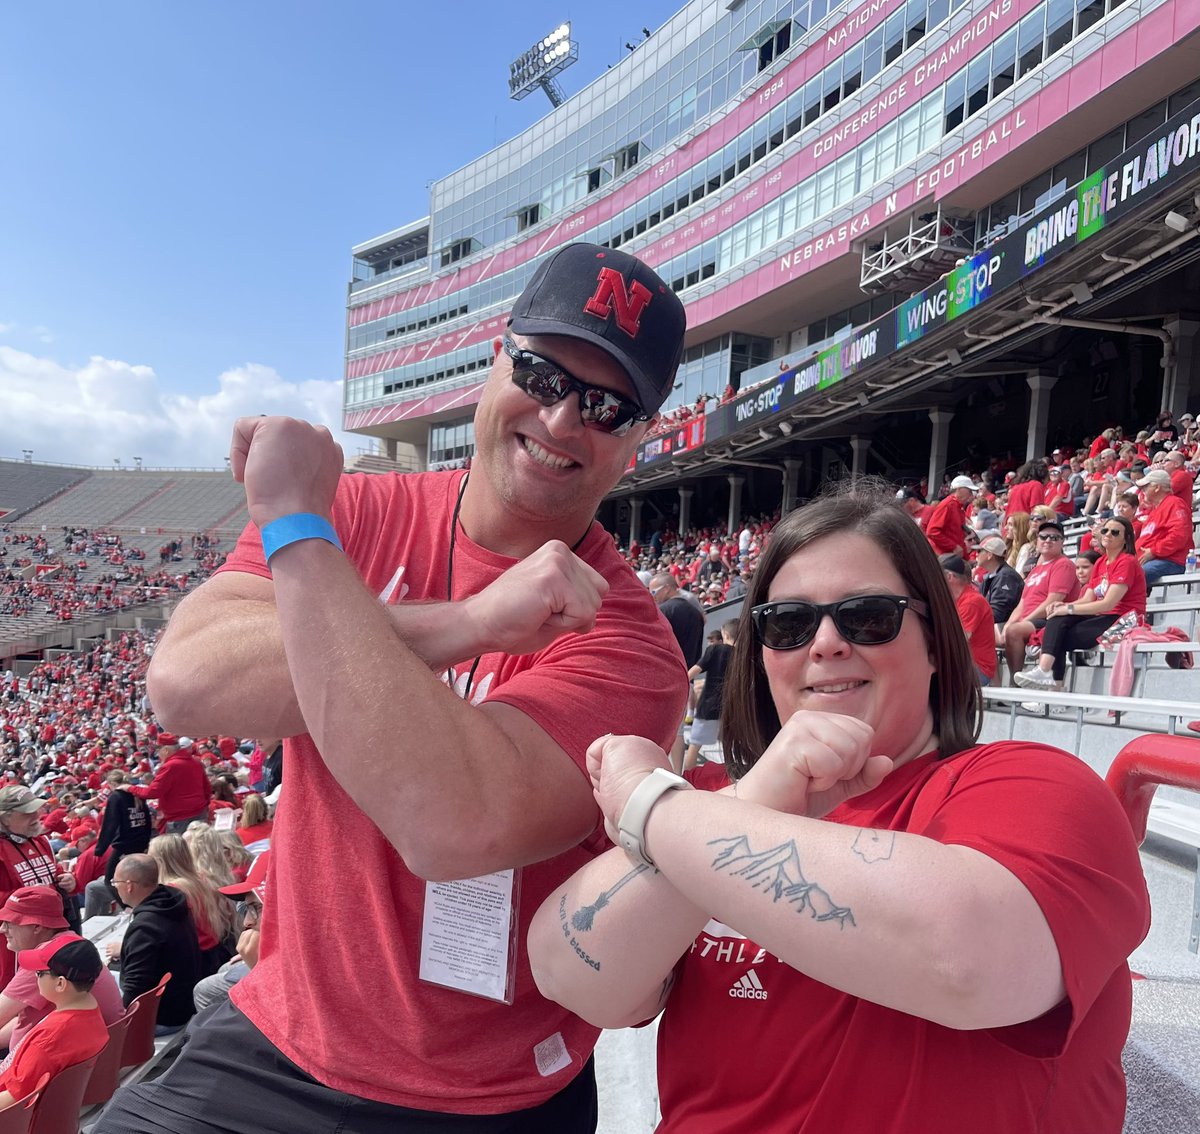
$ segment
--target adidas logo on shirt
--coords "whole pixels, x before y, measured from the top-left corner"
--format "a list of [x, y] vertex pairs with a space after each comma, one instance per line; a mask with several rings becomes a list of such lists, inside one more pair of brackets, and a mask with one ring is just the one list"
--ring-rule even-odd
[[729, 996], [734, 998], [764, 1000], [768, 999], [768, 993], [763, 987], [754, 969], [750, 969], [729, 989]]

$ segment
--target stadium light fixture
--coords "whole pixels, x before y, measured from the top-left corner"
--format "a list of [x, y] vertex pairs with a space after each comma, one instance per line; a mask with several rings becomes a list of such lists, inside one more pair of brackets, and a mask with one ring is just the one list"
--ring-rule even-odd
[[1170, 210], [1164, 218], [1164, 224], [1169, 228], [1177, 232], [1182, 233], [1186, 232], [1190, 226], [1188, 218], [1182, 214], [1174, 210]]
[[788, 436], [792, 434], [794, 427], [789, 421], [781, 421], [779, 424], [780, 431], [784, 436]]
[[568, 20], [542, 38], [510, 64], [509, 94], [512, 99], [521, 100], [537, 88], [544, 90], [553, 107], [561, 105], [566, 98], [554, 77], [578, 59], [578, 43], [571, 38], [571, 25]]
[[1086, 283], [1081, 282], [1077, 282], [1072, 284], [1070, 289], [1073, 297], [1076, 302], [1081, 304], [1089, 301], [1095, 296], [1091, 289]]
[[946, 351], [947, 361], [952, 365], [957, 366], [962, 363], [962, 357], [960, 353], [957, 349], [951, 348]]

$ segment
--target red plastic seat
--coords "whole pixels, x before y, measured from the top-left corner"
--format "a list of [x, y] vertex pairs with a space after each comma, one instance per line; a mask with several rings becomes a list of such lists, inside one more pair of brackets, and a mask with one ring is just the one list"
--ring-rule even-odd
[[66, 1068], [51, 1079], [43, 1090], [33, 1113], [33, 1120], [30, 1128], [31, 1134], [79, 1134], [79, 1119], [84, 1091], [98, 1057], [93, 1058]]
[[108, 1043], [98, 1056], [90, 1078], [87, 1083], [82, 1102], [85, 1107], [107, 1102], [115, 1091], [119, 1081], [126, 1034], [133, 1019], [132, 1009], [108, 1026]]
[[0, 1134], [29, 1134], [36, 1105], [49, 1079], [49, 1074], [42, 1076], [36, 1088], [27, 1098], [0, 1111]]
[[156, 986], [135, 998], [126, 1014], [130, 1022], [126, 1031], [120, 1064], [120, 1068], [136, 1066], [150, 1059], [154, 1053], [155, 1030], [158, 1012], [165, 986], [171, 978], [171, 973], [165, 973]]

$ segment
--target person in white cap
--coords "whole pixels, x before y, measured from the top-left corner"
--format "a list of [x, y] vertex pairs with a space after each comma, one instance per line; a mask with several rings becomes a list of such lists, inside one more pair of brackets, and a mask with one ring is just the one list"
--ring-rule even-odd
[[1193, 545], [1193, 532], [1190, 508], [1172, 492], [1172, 475], [1164, 468], [1156, 468], [1147, 472], [1144, 478], [1136, 482], [1150, 510], [1136, 543], [1137, 555], [1145, 576], [1147, 588], [1151, 588], [1163, 577], [1186, 571], [1186, 559]]
[[1003, 539], [998, 536], [991, 536], [982, 540], [977, 551], [976, 562], [983, 574], [980, 584], [981, 593], [991, 607], [996, 628], [996, 642], [997, 646], [1003, 645], [1002, 627], [1019, 604], [1024, 586], [1021, 576], [1006, 562], [1007, 548]]
[[950, 493], [935, 506], [925, 529], [925, 535], [936, 554], [952, 553], [965, 556], [967, 547], [967, 534], [970, 529], [966, 510], [975, 494], [980, 491], [980, 486], [967, 475], [957, 475], [950, 483]]

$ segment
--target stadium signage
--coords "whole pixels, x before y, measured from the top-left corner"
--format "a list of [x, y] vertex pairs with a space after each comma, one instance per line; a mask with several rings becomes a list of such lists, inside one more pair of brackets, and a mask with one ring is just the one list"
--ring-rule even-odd
[[[827, 390], [865, 367], [917, 341], [985, 303], [1115, 221], [1134, 212], [1172, 184], [1200, 170], [1200, 105], [1198, 101], [1077, 186], [1072, 197], [1052, 202], [1011, 233], [951, 270], [946, 276], [880, 318], [854, 329], [848, 337], [788, 370], [773, 384], [750, 390], [734, 401], [687, 425], [703, 425], [703, 443], [712, 442], [805, 402], [816, 392]], [[647, 441], [635, 458], [639, 466], [682, 449], [675, 434]], [[782, 257], [784, 271], [808, 258], [814, 244], [838, 234], [836, 230]], [[970, 142], [961, 152], [971, 153]]]
[[869, 0], [848, 19], [827, 33], [826, 44], [829, 50], [837, 49], [854, 31], [864, 26], [874, 16], [882, 10], [893, 5], [897, 5], [900, 0]]
[[1189, 110], [1174, 119], [1161, 131], [1142, 141], [1136, 150], [1126, 151], [1111, 165], [1098, 170], [1077, 187], [1073, 197], [1024, 229], [1024, 264], [1027, 270], [1046, 262], [1062, 247], [1079, 244], [1137, 205], [1149, 189], [1164, 187], [1200, 167], [1200, 113]]
[[747, 422], [758, 416], [777, 411], [785, 390], [785, 384], [781, 381], [774, 386], [759, 392], [757, 396], [747, 401], [737, 403], [735, 409], [735, 418], [739, 424]]

